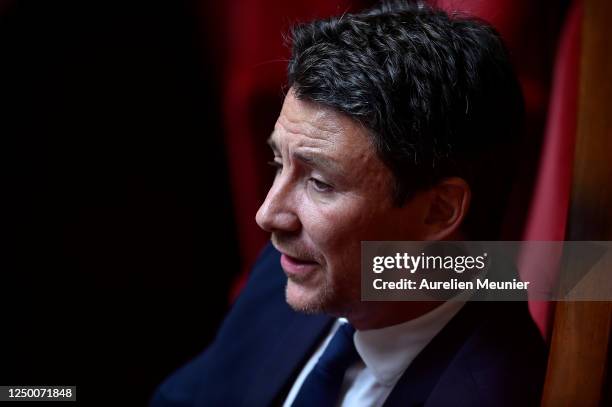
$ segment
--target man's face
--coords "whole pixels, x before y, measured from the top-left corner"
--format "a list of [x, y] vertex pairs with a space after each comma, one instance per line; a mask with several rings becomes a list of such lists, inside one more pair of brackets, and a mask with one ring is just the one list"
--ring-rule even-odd
[[393, 175], [378, 157], [365, 129], [348, 117], [316, 103], [296, 99], [290, 90], [286, 98], [281, 112], [269, 141], [273, 151], [277, 172], [274, 182], [256, 216], [259, 226], [272, 234], [272, 243], [282, 253], [281, 264], [288, 278], [286, 293], [287, 302], [295, 309], [306, 312], [323, 312], [346, 315], [360, 307], [360, 241], [365, 240], [419, 240], [421, 236], [418, 219], [423, 216], [418, 205], [411, 209], [412, 201], [402, 208], [394, 206], [392, 200]]

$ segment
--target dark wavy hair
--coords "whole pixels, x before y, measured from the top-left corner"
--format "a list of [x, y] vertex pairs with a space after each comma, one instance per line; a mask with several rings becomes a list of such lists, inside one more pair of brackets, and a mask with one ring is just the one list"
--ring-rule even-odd
[[466, 180], [472, 189], [472, 204], [462, 228], [474, 240], [498, 239], [501, 223], [511, 185], [517, 145], [523, 130], [523, 101], [520, 88], [499, 35], [490, 25], [477, 19], [447, 13], [422, 3], [397, 1], [383, 3], [371, 10], [297, 25], [291, 31], [292, 54], [288, 66], [288, 83], [298, 97], [331, 107], [361, 123], [370, 133], [379, 157], [391, 170], [395, 177], [394, 200], [400, 207], [417, 191], [434, 185], [445, 177], [458, 176]]

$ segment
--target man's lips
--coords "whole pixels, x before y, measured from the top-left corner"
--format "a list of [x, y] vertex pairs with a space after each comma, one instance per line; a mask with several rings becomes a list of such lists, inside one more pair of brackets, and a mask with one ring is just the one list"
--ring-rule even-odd
[[284, 270], [288, 275], [298, 277], [296, 276], [304, 277], [309, 274], [313, 272], [319, 264], [318, 262], [296, 258], [283, 253], [280, 260], [281, 265]]

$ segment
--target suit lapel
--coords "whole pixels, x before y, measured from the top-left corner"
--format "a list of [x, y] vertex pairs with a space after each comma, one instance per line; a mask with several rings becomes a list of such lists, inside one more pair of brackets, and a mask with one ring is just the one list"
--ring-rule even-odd
[[248, 386], [244, 394], [243, 405], [254, 406], [268, 406], [279, 400], [280, 393], [290, 381], [296, 377], [299, 372], [299, 368], [303, 365], [312, 352], [314, 348], [327, 332], [335, 319], [325, 315], [312, 316], [295, 313], [291, 321], [287, 323], [285, 331], [271, 342], [267, 356], [258, 372], [250, 383], [244, 385]]
[[384, 407], [407, 406], [415, 406], [424, 405], [436, 385], [460, 349], [468, 339], [478, 323], [478, 315], [477, 308], [480, 308], [478, 303], [468, 302], [463, 308], [422, 351], [408, 367], [395, 386], [385, 402]]

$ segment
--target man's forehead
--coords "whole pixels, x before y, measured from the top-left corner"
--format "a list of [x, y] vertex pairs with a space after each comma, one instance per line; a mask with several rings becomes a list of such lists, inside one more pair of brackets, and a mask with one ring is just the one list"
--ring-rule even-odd
[[[289, 149], [290, 155], [295, 159], [304, 163], [314, 165], [327, 167], [332, 169], [341, 170], [338, 162], [336, 162], [337, 154], [336, 145], [330, 141], [322, 139], [305, 137], [298, 137], [293, 141], [289, 141], [285, 144]], [[275, 131], [272, 134], [267, 141], [269, 145], [276, 154], [281, 154], [282, 146], [286, 140]]]
[[277, 126], [282, 126], [282, 129], [288, 132], [300, 134], [313, 138], [327, 138], [331, 135], [345, 132], [354, 126], [354, 122], [347, 116], [331, 108], [321, 104], [304, 99], [297, 99], [294, 92], [290, 90], [285, 98], [281, 112], [277, 121]]
[[330, 149], [334, 147], [343, 136], [329, 131], [325, 132], [315, 128], [310, 128], [306, 125], [302, 124], [297, 124], [294, 126], [286, 126], [281, 124], [277, 121], [275, 128], [268, 139], [267, 142], [273, 150], [279, 150], [283, 144], [293, 148], [310, 149]]

